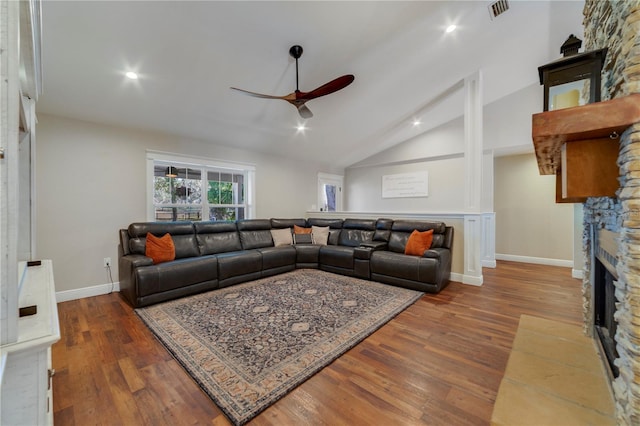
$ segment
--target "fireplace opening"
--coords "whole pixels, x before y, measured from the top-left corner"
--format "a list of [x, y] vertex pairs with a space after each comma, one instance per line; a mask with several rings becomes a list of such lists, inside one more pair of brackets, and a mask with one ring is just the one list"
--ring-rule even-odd
[[618, 377], [619, 371], [614, 361], [618, 356], [615, 339], [617, 324], [614, 316], [616, 311], [615, 284], [617, 277], [615, 266], [617, 262], [615, 254], [617, 247], [615, 243], [616, 233], [604, 230], [600, 230], [596, 233], [592, 280], [593, 286], [594, 328], [594, 336], [599, 340], [601, 348], [613, 377]]

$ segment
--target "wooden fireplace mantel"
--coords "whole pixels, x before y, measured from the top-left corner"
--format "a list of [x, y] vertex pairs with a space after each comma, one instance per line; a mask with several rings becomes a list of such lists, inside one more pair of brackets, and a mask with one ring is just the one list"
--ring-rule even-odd
[[618, 168], [616, 162], [619, 149], [619, 135], [634, 123], [640, 123], [640, 93], [616, 99], [553, 111], [534, 114], [532, 118], [532, 137], [540, 174], [557, 176], [557, 202], [584, 202], [588, 196], [614, 196], [618, 186]]

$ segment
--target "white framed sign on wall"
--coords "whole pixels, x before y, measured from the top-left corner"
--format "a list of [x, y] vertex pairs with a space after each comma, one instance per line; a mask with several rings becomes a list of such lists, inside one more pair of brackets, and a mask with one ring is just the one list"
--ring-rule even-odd
[[419, 171], [419, 172], [415, 172], [387, 175], [382, 175], [382, 198], [400, 198], [423, 197], [428, 197], [428, 171]]

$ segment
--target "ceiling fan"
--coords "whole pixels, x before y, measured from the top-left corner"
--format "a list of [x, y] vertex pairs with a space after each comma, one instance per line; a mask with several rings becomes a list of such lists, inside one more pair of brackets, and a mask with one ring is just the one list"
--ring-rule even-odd
[[350, 74], [341, 76], [309, 92], [303, 92], [299, 90], [298, 83], [298, 60], [301, 56], [303, 52], [302, 46], [295, 45], [290, 48], [289, 53], [296, 61], [296, 90], [288, 95], [282, 96], [267, 95], [249, 91], [233, 87], [230, 89], [255, 97], [270, 99], [280, 99], [285, 100], [296, 107], [301, 117], [305, 119], [313, 117], [312, 112], [306, 107], [305, 103], [310, 100], [333, 93], [344, 88], [353, 82], [355, 77]]

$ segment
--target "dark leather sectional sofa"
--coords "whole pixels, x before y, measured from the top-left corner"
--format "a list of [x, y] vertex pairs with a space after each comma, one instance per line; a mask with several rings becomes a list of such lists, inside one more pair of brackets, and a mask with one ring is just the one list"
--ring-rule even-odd
[[[453, 228], [440, 222], [380, 219], [337, 219], [311, 218], [307, 219], [251, 219], [234, 222], [155, 222], [133, 223], [126, 229], [120, 230], [119, 263], [120, 292], [133, 307], [140, 307], [192, 294], [224, 287], [301, 268], [313, 268], [432, 293], [438, 292], [448, 284], [451, 268], [451, 250], [453, 238]], [[293, 228], [294, 226], [307, 227], [318, 226], [331, 228], [327, 245], [297, 244], [274, 247], [271, 229]], [[147, 231], [159, 237], [169, 232], [175, 246], [176, 260], [153, 265], [152, 259], [144, 255]], [[416, 229], [420, 231], [434, 230], [433, 245], [421, 256], [404, 255], [405, 245], [411, 233]]]

